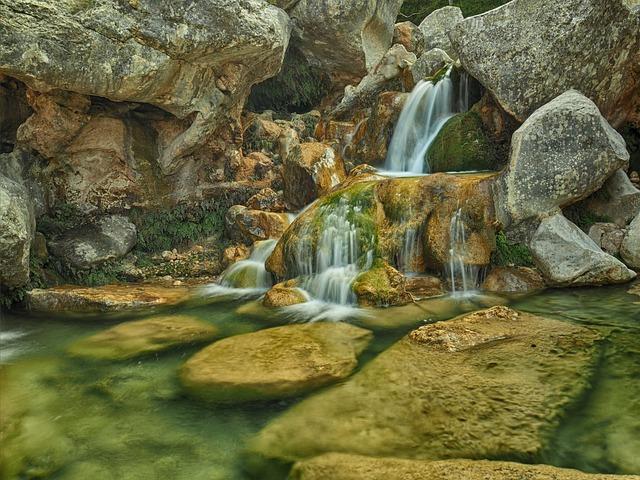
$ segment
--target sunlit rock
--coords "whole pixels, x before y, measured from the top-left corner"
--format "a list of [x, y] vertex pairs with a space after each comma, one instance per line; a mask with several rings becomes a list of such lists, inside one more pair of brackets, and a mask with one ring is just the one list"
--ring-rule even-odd
[[296, 286], [296, 282], [292, 281], [287, 281], [274, 285], [270, 290], [266, 292], [263, 301], [264, 306], [272, 308], [284, 307], [301, 303], [308, 301], [308, 294]]
[[423, 32], [425, 43], [425, 50], [428, 51], [432, 49], [437, 48], [444, 50], [448, 55], [454, 58], [458, 56], [456, 49], [450, 42], [448, 35], [452, 28], [463, 20], [463, 15], [461, 9], [455, 6], [446, 6], [432, 12], [420, 23], [419, 28]]
[[357, 298], [359, 306], [378, 307], [393, 305], [403, 305], [412, 301], [411, 295], [407, 292], [405, 279], [402, 274], [385, 262], [379, 262], [375, 264], [370, 269], [357, 276], [354, 281], [352, 287]]
[[235, 205], [230, 208], [225, 216], [227, 230], [229, 237], [248, 244], [263, 240], [280, 238], [289, 223], [289, 219], [287, 215], [282, 213], [275, 213], [258, 210], [253, 210], [241, 205]]
[[411, 66], [411, 72], [415, 85], [421, 80], [425, 80], [432, 77], [440, 70], [446, 66], [451, 64], [454, 62], [445, 51], [439, 48], [432, 48], [417, 58], [416, 62]]

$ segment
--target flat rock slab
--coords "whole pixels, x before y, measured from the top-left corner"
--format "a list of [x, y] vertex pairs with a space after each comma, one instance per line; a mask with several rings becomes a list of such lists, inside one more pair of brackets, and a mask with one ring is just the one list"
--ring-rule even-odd
[[104, 360], [122, 360], [163, 351], [181, 345], [198, 343], [211, 340], [217, 335], [218, 331], [216, 327], [186, 315], [169, 315], [122, 323], [99, 333], [72, 344], [68, 351], [71, 355]]
[[349, 380], [303, 401], [269, 424], [251, 440], [246, 461], [248, 469], [257, 471], [330, 452], [337, 452], [430, 460], [450, 458], [515, 458], [533, 460], [544, 449], [566, 410], [587, 389], [596, 360], [598, 333], [583, 327], [515, 311], [505, 307], [493, 307], [450, 320], [421, 327], [402, 339], [369, 363]]
[[576, 470], [560, 468], [546, 465], [529, 465], [498, 461], [451, 460], [439, 461], [422, 461], [391, 458], [379, 458], [333, 453], [313, 458], [296, 464], [289, 477], [292, 480], [322, 480], [330, 478], [334, 480], [500, 480], [607, 480], [640, 479], [640, 476], [626, 476], [599, 474], [588, 474]]
[[288, 325], [231, 337], [219, 341], [199, 352], [186, 362], [179, 376], [186, 389], [197, 397], [213, 402], [231, 402], [276, 399], [294, 396], [340, 380], [350, 375], [357, 365], [357, 357], [373, 337], [370, 331], [347, 324], [318, 322], [310, 324]]
[[26, 293], [26, 301], [29, 309], [38, 312], [62, 312], [81, 313], [114, 312], [145, 309], [152, 307], [175, 305], [189, 299], [191, 295], [189, 287], [167, 287], [151, 284], [130, 285], [124, 284], [96, 287], [62, 286], [45, 289], [34, 289]]

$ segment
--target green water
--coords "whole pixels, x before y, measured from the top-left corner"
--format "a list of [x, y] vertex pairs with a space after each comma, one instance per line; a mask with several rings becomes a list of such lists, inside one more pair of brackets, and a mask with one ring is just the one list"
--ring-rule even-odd
[[[201, 347], [195, 346], [125, 362], [88, 362], [67, 356], [64, 351], [72, 342], [127, 319], [102, 317], [51, 318], [4, 313], [1, 318], [2, 346], [0, 377], [0, 413], [5, 429], [2, 442], [0, 478], [101, 479], [244, 479], [241, 454], [246, 440], [296, 400], [223, 407], [199, 403], [183, 395], [175, 373], [183, 362]], [[592, 327], [605, 334], [600, 368], [588, 395], [570, 412], [541, 461], [595, 472], [640, 473], [640, 304], [640, 297], [629, 295], [624, 287], [554, 291], [510, 302], [516, 308]], [[501, 297], [485, 297], [471, 301], [438, 299], [411, 306], [376, 311], [372, 317], [353, 321], [374, 330], [375, 339], [360, 360], [361, 366], [413, 328], [425, 322], [444, 320], [466, 311], [507, 301]], [[219, 327], [224, 337], [265, 328], [285, 322], [253, 304], [229, 303], [180, 307], [179, 313], [192, 315]], [[20, 429], [11, 429], [11, 419], [22, 418]]]

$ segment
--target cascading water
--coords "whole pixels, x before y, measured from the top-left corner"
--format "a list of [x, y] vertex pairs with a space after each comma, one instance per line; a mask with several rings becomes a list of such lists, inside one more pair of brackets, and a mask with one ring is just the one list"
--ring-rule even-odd
[[458, 294], [466, 295], [477, 289], [477, 285], [479, 269], [474, 265], [470, 265], [465, 262], [467, 245], [464, 220], [463, 221], [462, 209], [458, 209], [451, 219], [450, 228], [450, 238], [449, 261], [448, 271], [449, 275], [451, 292], [455, 295]]

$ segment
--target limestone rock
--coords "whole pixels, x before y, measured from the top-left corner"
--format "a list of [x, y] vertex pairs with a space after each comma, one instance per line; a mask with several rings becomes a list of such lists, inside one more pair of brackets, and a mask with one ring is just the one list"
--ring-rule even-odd
[[626, 226], [634, 217], [640, 213], [640, 191], [631, 183], [629, 178], [623, 170], [616, 170], [607, 180], [601, 189], [580, 203], [579, 207], [601, 218], [606, 218], [622, 227]]
[[614, 223], [608, 223], [596, 222], [589, 228], [588, 235], [603, 251], [613, 256], [618, 256], [620, 252], [620, 248], [626, 231]]
[[302, 208], [317, 198], [326, 194], [346, 177], [346, 173], [342, 159], [337, 155], [332, 148], [320, 143], [301, 143], [294, 147], [284, 162], [283, 168], [284, 196], [286, 202], [295, 209]]
[[623, 0], [571, 0], [559, 3], [554, 0], [517, 0], [485, 14], [468, 18], [456, 25], [450, 32], [450, 39], [465, 69], [492, 93], [505, 110], [522, 122], [537, 109], [570, 88], [579, 90], [594, 102], [608, 121], [616, 128], [622, 125], [627, 117], [632, 116], [640, 101], [638, 93], [638, 66], [640, 62], [640, 16], [637, 10]]
[[487, 276], [484, 281], [481, 288], [486, 291], [495, 292], [524, 293], [545, 289], [545, 281], [536, 269], [525, 267], [494, 267]]
[[413, 52], [418, 58], [424, 53], [424, 34], [417, 25], [410, 21], [395, 23], [392, 44], [402, 44], [408, 52]]
[[279, 194], [270, 188], [264, 188], [247, 200], [246, 205], [249, 209], [256, 210], [260, 210], [270, 212], [284, 212], [286, 207], [283, 200], [281, 193]]
[[79, 268], [88, 268], [106, 261], [119, 258], [125, 255], [135, 246], [137, 239], [137, 231], [135, 226], [127, 217], [120, 215], [112, 215], [100, 218], [97, 222], [77, 227], [49, 240], [48, 247], [52, 254], [61, 259], [68, 265]]
[[229, 237], [248, 244], [252, 244], [256, 241], [281, 238], [280, 237], [290, 222], [287, 214], [266, 212], [259, 210], [253, 210], [241, 205], [235, 205], [230, 208], [225, 217], [227, 230]]
[[288, 281], [274, 285], [265, 295], [263, 301], [263, 305], [266, 307], [275, 308], [288, 306], [307, 302], [309, 299], [308, 294], [295, 286], [295, 282]]
[[391, 45], [395, 21], [403, 0], [364, 0], [355, 2], [350, 0], [300, 0], [289, 12], [293, 24], [292, 43], [303, 52], [311, 64], [321, 67], [334, 78], [360, 78], [379, 61]]
[[605, 253], [580, 229], [559, 213], [542, 220], [530, 243], [530, 248], [536, 265], [550, 283], [561, 286], [601, 285], [615, 283], [624, 283], [636, 277], [635, 273], [627, 268], [624, 264], [612, 256]]
[[600, 114], [595, 104], [577, 91], [569, 90], [537, 110], [512, 136], [510, 164], [495, 188], [495, 204], [499, 221], [505, 226], [553, 212], [557, 209], [574, 203], [599, 189], [611, 174], [628, 164], [629, 156], [623, 139]]
[[567, 408], [588, 388], [590, 375], [597, 362], [596, 343], [599, 337], [594, 331], [570, 323], [547, 319], [501, 307], [494, 308], [421, 327], [379, 355], [347, 381], [302, 401], [268, 424], [249, 444], [248, 467], [260, 472], [267, 464], [290, 463], [330, 452], [339, 452], [384, 457], [416, 459], [509, 457], [532, 458], [546, 447]]
[[446, 66], [451, 64], [454, 62], [445, 51], [439, 48], [434, 48], [429, 50], [417, 58], [417, 60], [411, 68], [412, 77], [415, 84], [422, 80], [432, 77], [440, 70]]
[[354, 281], [352, 287], [360, 306], [371, 307], [377, 307], [406, 304], [412, 302], [412, 297], [406, 290], [406, 282], [404, 276], [394, 268], [385, 262], [381, 262], [380, 264], [360, 274]]
[[150, 103], [182, 118], [193, 116], [192, 126], [164, 149], [159, 163], [164, 173], [171, 174], [180, 166], [180, 160], [219, 128], [235, 121], [251, 85], [276, 74], [281, 65], [290, 34], [290, 22], [284, 11], [259, 0], [249, 0], [242, 3], [210, 0], [193, 5], [179, 4], [169, 6], [150, 0], [141, 0], [122, 4], [112, 1], [82, 3], [62, 1], [50, 6], [34, 0], [0, 3], [0, 31], [5, 39], [0, 50], [0, 72], [16, 78], [38, 91], [62, 90], [108, 98], [112, 100]]
[[165, 287], [152, 284], [121, 284], [96, 287], [61, 286], [44, 289], [34, 289], [26, 293], [26, 304], [31, 311], [47, 313], [52, 312], [85, 313], [112, 312], [146, 310], [155, 307], [176, 305], [189, 299], [191, 295], [188, 287]]
[[191, 317], [184, 315], [169, 315], [122, 323], [72, 344], [68, 350], [71, 355], [88, 358], [103, 360], [123, 360], [159, 352], [181, 345], [198, 343], [213, 339], [217, 334], [217, 329], [213, 326]]
[[25, 187], [20, 183], [12, 180], [0, 174], [0, 285], [12, 288], [24, 285], [29, 280], [29, 261], [30, 247], [33, 237], [35, 226], [32, 208], [30, 204], [30, 196]]
[[639, 213], [629, 226], [626, 234], [623, 240], [620, 250], [620, 254], [623, 261], [631, 268], [636, 270], [640, 270], [640, 215]]
[[430, 50], [436, 48], [444, 50], [447, 54], [453, 58], [457, 58], [458, 54], [448, 37], [449, 32], [459, 23], [464, 20], [461, 8], [453, 6], [446, 6], [434, 11], [421, 22], [419, 28], [423, 32], [425, 43], [425, 50]]
[[288, 325], [230, 337], [219, 341], [199, 352], [187, 361], [180, 372], [181, 381], [187, 390], [197, 397], [216, 402], [233, 402], [274, 399], [291, 397], [346, 378], [357, 365], [357, 355], [367, 346], [372, 336], [371, 332], [348, 324], [317, 322], [318, 323]]
[[523, 480], [527, 479], [544, 480], [633, 480], [636, 476], [627, 476], [583, 473], [577, 470], [560, 468], [547, 465], [532, 465], [509, 462], [480, 460], [450, 460], [432, 461], [410, 460], [398, 458], [380, 458], [340, 453], [328, 453], [295, 464], [289, 477], [292, 480], [323, 480], [329, 478], [333, 480], [437, 480], [454, 479], [477, 480]]

